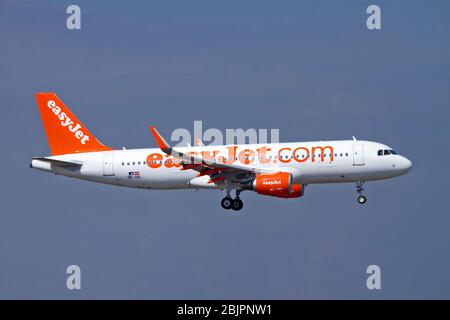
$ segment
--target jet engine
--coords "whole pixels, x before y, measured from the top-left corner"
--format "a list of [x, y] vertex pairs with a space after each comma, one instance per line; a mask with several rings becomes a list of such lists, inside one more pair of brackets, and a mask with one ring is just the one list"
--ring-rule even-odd
[[280, 172], [275, 174], [260, 174], [255, 177], [252, 184], [253, 190], [259, 194], [283, 198], [295, 198], [303, 196], [304, 192], [304, 184], [296, 184], [292, 183], [292, 174], [285, 172]]

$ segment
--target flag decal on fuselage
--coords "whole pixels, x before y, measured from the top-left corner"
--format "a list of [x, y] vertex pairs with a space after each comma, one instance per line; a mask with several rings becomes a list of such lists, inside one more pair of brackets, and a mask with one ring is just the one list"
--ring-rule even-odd
[[139, 171], [132, 171], [134, 172], [129, 172], [128, 175], [128, 179], [139, 179], [141, 178], [140, 173]]

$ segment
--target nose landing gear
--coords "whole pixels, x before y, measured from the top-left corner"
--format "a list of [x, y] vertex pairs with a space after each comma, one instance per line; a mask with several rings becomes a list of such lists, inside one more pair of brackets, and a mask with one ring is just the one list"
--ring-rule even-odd
[[240, 190], [236, 190], [236, 196], [233, 200], [231, 197], [229, 192], [227, 192], [227, 195], [222, 199], [221, 204], [222, 208], [226, 209], [227, 210], [232, 209], [236, 211], [238, 211], [242, 209], [243, 207], [243, 201], [239, 198], [240, 192]]
[[366, 202], [366, 197], [362, 194], [364, 190], [363, 186], [364, 184], [365, 183], [361, 181], [356, 183], [356, 190], [359, 196], [358, 196], [357, 200], [359, 204], [365, 204]]

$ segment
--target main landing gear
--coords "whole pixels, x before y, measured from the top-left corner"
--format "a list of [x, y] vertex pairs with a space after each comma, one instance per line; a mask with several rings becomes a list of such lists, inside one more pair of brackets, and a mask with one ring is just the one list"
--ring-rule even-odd
[[366, 202], [366, 197], [362, 194], [364, 190], [363, 186], [364, 184], [364, 182], [357, 182], [356, 185], [356, 190], [359, 196], [358, 196], [357, 200], [359, 204], [365, 204]]
[[236, 211], [238, 211], [242, 209], [243, 207], [243, 201], [239, 198], [240, 190], [236, 190], [236, 196], [233, 200], [231, 197], [229, 192], [228, 191], [226, 197], [222, 199], [221, 204], [222, 207], [227, 210], [232, 209]]

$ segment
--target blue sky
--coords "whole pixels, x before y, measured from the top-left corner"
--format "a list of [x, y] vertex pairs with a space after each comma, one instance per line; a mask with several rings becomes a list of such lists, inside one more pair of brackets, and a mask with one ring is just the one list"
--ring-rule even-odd
[[[449, 298], [450, 240], [447, 195], [449, 188], [448, 149], [450, 86], [450, 4], [446, 1], [370, 1], [194, 1], [76, 2], [82, 9], [82, 31], [66, 30], [66, 9], [70, 1], [0, 1], [0, 99], [3, 175], [0, 183], [2, 196], [0, 220], [0, 298], [126, 298], [149, 299], [172, 298], [235, 298], [260, 299], [362, 298]], [[303, 199], [285, 200], [244, 193], [245, 209], [239, 214], [226, 213], [218, 204], [223, 195], [218, 191], [151, 191], [117, 188], [50, 175], [28, 168], [30, 156], [48, 155], [49, 151], [33, 93], [53, 90], [104, 144], [114, 147], [155, 147], [146, 126], [155, 124], [166, 137], [176, 128], [192, 128], [194, 120], [202, 120], [205, 128], [280, 128], [280, 141], [297, 141], [358, 138], [386, 143], [413, 161], [414, 167], [408, 175], [396, 179], [367, 184], [367, 205], [358, 206], [353, 184], [309, 186]], [[366, 27], [366, 7], [375, 2], [382, 9], [382, 30], [370, 32]], [[82, 291], [66, 290], [66, 266], [77, 263], [82, 269]], [[365, 286], [367, 265], [380, 265], [382, 273], [382, 291], [371, 291]]]

